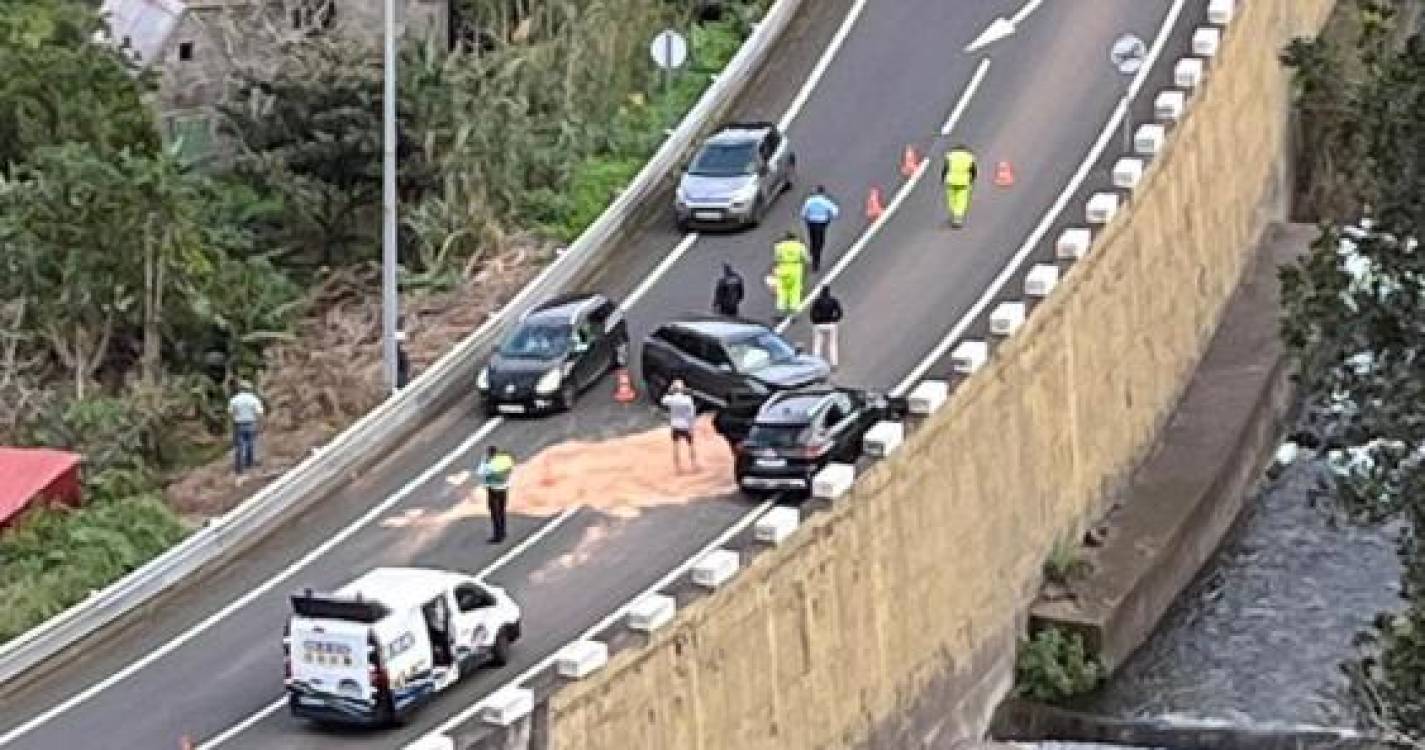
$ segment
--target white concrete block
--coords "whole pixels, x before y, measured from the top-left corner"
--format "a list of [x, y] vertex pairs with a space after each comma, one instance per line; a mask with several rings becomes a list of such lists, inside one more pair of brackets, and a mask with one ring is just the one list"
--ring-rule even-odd
[[444, 734], [427, 734], [416, 740], [403, 746], [403, 750], [455, 750], [455, 744], [454, 739]]
[[532, 710], [534, 703], [533, 692], [528, 689], [511, 686], [498, 690], [483, 701], [477, 714], [482, 722], [501, 726], [508, 726], [529, 714]]
[[917, 415], [929, 415], [938, 410], [948, 398], [949, 390], [948, 382], [936, 380], [927, 380], [919, 382], [908, 396], [908, 406], [910, 413]]
[[855, 468], [852, 464], [840, 463], [830, 463], [815, 475], [812, 482], [812, 495], [818, 499], [836, 500], [850, 490], [855, 478]]
[[1186, 108], [1187, 97], [1183, 91], [1172, 89], [1165, 89], [1159, 93], [1154, 102], [1154, 115], [1157, 120], [1175, 122], [1181, 118]]
[[774, 507], [758, 518], [754, 525], [754, 538], [759, 541], [776, 545], [782, 542], [795, 532], [800, 522], [800, 513], [796, 508], [778, 505]]
[[1210, 0], [1208, 5], [1207, 16], [1209, 22], [1216, 25], [1224, 26], [1230, 23], [1234, 15], [1235, 10], [1234, 5], [1234, 0]]
[[1140, 125], [1134, 133], [1133, 141], [1134, 151], [1139, 154], [1148, 155], [1157, 154], [1162, 148], [1167, 136], [1166, 128], [1162, 124], [1150, 123]]
[[1101, 192], [1093, 195], [1089, 200], [1086, 207], [1086, 218], [1089, 223], [1101, 225], [1109, 223], [1117, 213], [1121, 199], [1116, 193], [1108, 192]]
[[1078, 259], [1087, 254], [1092, 241], [1092, 231], [1088, 228], [1075, 227], [1065, 229], [1057, 239], [1055, 247], [1056, 257], [1060, 259]]
[[1115, 187], [1131, 190], [1135, 188], [1141, 180], [1144, 169], [1144, 162], [1141, 158], [1129, 157], [1122, 157], [1115, 163], [1112, 173], [1112, 181]]
[[866, 453], [872, 456], [882, 458], [888, 456], [896, 450], [904, 440], [905, 433], [903, 424], [899, 422], [881, 421], [868, 430], [863, 438], [863, 445]]
[[608, 646], [602, 642], [594, 640], [584, 640], [571, 643], [562, 649], [556, 657], [555, 663], [558, 674], [567, 678], [582, 679], [606, 666], [609, 658]]
[[719, 549], [709, 553], [695, 563], [691, 571], [691, 578], [695, 584], [711, 589], [715, 589], [721, 586], [733, 577], [740, 567], [740, 556], [735, 550]]
[[1220, 46], [1221, 33], [1219, 29], [1211, 27], [1200, 27], [1194, 31], [1191, 40], [1191, 50], [1194, 55], [1206, 58], [1211, 58], [1215, 56]]
[[992, 311], [990, 319], [990, 329], [992, 334], [1000, 336], [1009, 336], [1016, 332], [1025, 322], [1027, 311], [1025, 303], [1016, 301], [1002, 302]]
[[970, 374], [981, 368], [987, 361], [989, 354], [989, 346], [985, 341], [977, 340], [964, 340], [951, 352], [951, 366], [954, 371], [961, 374]]
[[632, 605], [628, 614], [628, 624], [630, 628], [644, 632], [652, 632], [668, 624], [673, 618], [676, 612], [676, 601], [671, 597], [659, 594], [652, 594], [639, 600]]
[[1036, 264], [1025, 277], [1025, 296], [1040, 298], [1047, 297], [1057, 285], [1059, 278], [1059, 268], [1052, 264]]
[[1175, 65], [1173, 78], [1175, 87], [1191, 90], [1197, 88], [1203, 80], [1205, 70], [1203, 60], [1191, 57], [1186, 57], [1179, 60]]

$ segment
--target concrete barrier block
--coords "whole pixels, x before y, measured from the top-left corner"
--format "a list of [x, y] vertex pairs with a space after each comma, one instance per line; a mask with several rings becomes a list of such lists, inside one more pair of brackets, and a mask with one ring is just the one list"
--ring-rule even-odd
[[735, 550], [719, 549], [709, 553], [695, 563], [691, 571], [691, 577], [694, 583], [709, 589], [715, 589], [720, 587], [734, 576], [740, 567], [740, 556]]
[[908, 396], [908, 406], [910, 413], [917, 415], [929, 415], [938, 410], [948, 398], [949, 390], [948, 382], [936, 380], [927, 380], [919, 382]]
[[1167, 135], [1165, 126], [1156, 123], [1142, 124], [1137, 129], [1133, 138], [1134, 151], [1139, 154], [1148, 155], [1153, 155], [1160, 152], [1166, 140]]
[[1111, 192], [1100, 192], [1093, 195], [1087, 203], [1085, 216], [1088, 222], [1092, 224], [1100, 225], [1109, 223], [1117, 213], [1120, 202], [1119, 196]]
[[987, 362], [989, 354], [989, 347], [985, 341], [977, 340], [967, 340], [961, 342], [951, 353], [951, 365], [954, 372], [962, 374], [969, 374], [978, 370]]
[[1059, 278], [1059, 268], [1052, 264], [1037, 264], [1027, 273], [1025, 281], [1025, 295], [1037, 298], [1047, 297], [1057, 285]]
[[1027, 310], [1023, 302], [1012, 301], [999, 304], [992, 313], [990, 319], [990, 330], [994, 335], [1009, 336], [1016, 332], [1025, 322]]
[[402, 750], [455, 750], [455, 744], [454, 739], [444, 734], [428, 734], [403, 746]]
[[531, 713], [534, 703], [533, 691], [525, 688], [511, 686], [498, 690], [483, 701], [477, 714], [482, 722], [507, 727]]
[[1165, 89], [1159, 93], [1154, 102], [1154, 114], [1156, 119], [1163, 121], [1175, 122], [1179, 120], [1185, 112], [1187, 99], [1186, 94], [1182, 91], [1174, 89]]
[[754, 537], [757, 541], [776, 545], [781, 543], [795, 532], [800, 522], [800, 513], [796, 508], [778, 505], [774, 507], [758, 518], [753, 527]]
[[903, 443], [905, 435], [904, 426], [901, 422], [881, 421], [872, 427], [863, 437], [863, 445], [866, 453], [872, 456], [882, 458], [889, 456]]
[[571, 643], [558, 652], [555, 662], [557, 673], [565, 678], [582, 679], [606, 666], [609, 658], [608, 646], [603, 642], [592, 640], [584, 640]]
[[639, 600], [632, 605], [628, 614], [628, 624], [630, 628], [643, 632], [651, 632], [661, 628], [671, 622], [676, 612], [676, 601], [671, 597], [660, 594], [651, 594]]
[[1179, 60], [1174, 67], [1173, 81], [1175, 86], [1184, 89], [1192, 90], [1197, 88], [1202, 82], [1205, 70], [1203, 60], [1191, 57], [1186, 57]]
[[1235, 5], [1234, 0], [1210, 0], [1208, 5], [1207, 14], [1208, 21], [1213, 24], [1220, 26], [1227, 26], [1231, 21], [1235, 12]]
[[1092, 242], [1092, 231], [1088, 228], [1074, 227], [1065, 229], [1060, 235], [1056, 242], [1055, 249], [1056, 257], [1060, 259], [1079, 259], [1086, 255]]
[[1215, 56], [1220, 46], [1221, 36], [1221, 30], [1213, 27], [1200, 27], [1194, 31], [1191, 40], [1191, 49], [1193, 54], [1205, 58], [1211, 58]]
[[1136, 188], [1142, 177], [1144, 169], [1144, 162], [1141, 158], [1125, 157], [1120, 159], [1115, 163], [1112, 173], [1112, 181], [1115, 187], [1131, 190]]
[[812, 495], [818, 499], [833, 500], [838, 499], [850, 489], [855, 479], [855, 466], [845, 463], [830, 463], [815, 475], [812, 482]]

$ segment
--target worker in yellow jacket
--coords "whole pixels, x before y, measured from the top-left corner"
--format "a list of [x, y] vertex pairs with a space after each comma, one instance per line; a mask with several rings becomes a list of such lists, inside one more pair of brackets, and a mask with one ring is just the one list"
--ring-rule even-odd
[[962, 227], [970, 205], [973, 184], [977, 176], [977, 167], [974, 155], [963, 143], [952, 148], [946, 155], [942, 170], [942, 179], [945, 185], [947, 206], [952, 226], [957, 228]]
[[773, 248], [773, 260], [770, 272], [776, 298], [776, 307], [779, 314], [785, 316], [792, 316], [801, 307], [804, 281], [807, 267], [811, 264], [811, 257], [806, 245], [799, 240], [795, 232], [788, 231], [782, 240], [776, 243]]

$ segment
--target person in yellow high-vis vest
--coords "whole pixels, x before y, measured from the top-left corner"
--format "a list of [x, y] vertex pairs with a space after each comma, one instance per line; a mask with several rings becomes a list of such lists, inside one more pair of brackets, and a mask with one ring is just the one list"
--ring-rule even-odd
[[812, 261], [807, 246], [799, 240], [795, 232], [788, 231], [782, 240], [774, 244], [771, 274], [775, 292], [777, 312], [781, 315], [788, 316], [794, 315], [801, 305], [806, 270]]
[[942, 179], [945, 185], [947, 206], [952, 227], [962, 227], [969, 209], [973, 184], [977, 176], [977, 168], [974, 155], [965, 145], [961, 144], [953, 148], [946, 154], [945, 163], [942, 168]]

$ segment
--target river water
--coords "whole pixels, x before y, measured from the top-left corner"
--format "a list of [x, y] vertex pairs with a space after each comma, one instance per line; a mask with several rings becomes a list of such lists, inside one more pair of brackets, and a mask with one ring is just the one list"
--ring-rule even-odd
[[1299, 460], [1252, 498], [1237, 528], [1191, 586], [1179, 598], [1154, 635], [1087, 706], [1090, 710], [1122, 718], [1220, 719], [1239, 725], [1303, 724], [1350, 727], [1354, 722], [1339, 664], [1353, 656], [1352, 640], [1379, 612], [1397, 607], [1400, 568], [1395, 549], [1398, 527], [1364, 527], [1343, 521], [1326, 496], [1313, 501], [1313, 490], [1325, 469], [1318, 461]]

